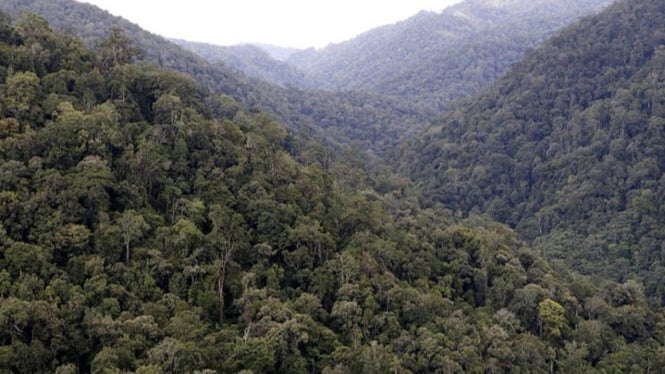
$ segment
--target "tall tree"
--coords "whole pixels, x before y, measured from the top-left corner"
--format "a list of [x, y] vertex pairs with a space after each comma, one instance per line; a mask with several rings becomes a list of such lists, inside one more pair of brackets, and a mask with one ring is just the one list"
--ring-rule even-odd
[[209, 217], [212, 222], [213, 228], [211, 232], [208, 236], [213, 250], [217, 254], [217, 258], [216, 262], [217, 266], [216, 289], [219, 303], [219, 321], [223, 322], [224, 318], [225, 296], [225, 288], [228, 275], [227, 271], [231, 260], [237, 251], [248, 246], [246, 239], [247, 234], [244, 220], [242, 216], [225, 206], [221, 205], [215, 205], [211, 207]]
[[141, 56], [141, 51], [135, 46], [133, 41], [125, 33], [123, 29], [118, 26], [113, 26], [109, 31], [109, 36], [105, 39], [97, 42], [95, 49], [97, 64], [101, 71], [108, 72], [112, 68], [130, 63]]
[[149, 227], [142, 215], [132, 209], [123, 212], [117, 220], [117, 222], [125, 249], [125, 262], [128, 264], [130, 260], [130, 246], [132, 242], [141, 238]]

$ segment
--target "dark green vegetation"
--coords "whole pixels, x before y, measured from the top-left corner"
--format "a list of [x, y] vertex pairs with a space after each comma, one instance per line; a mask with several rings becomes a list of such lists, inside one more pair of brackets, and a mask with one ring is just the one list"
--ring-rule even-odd
[[648, 296], [658, 304], [665, 302], [665, 246], [665, 100], [665, 3], [657, 0], [622, 1], [597, 17], [587, 19], [547, 42], [543, 48], [531, 54], [491, 89], [452, 112], [414, 147], [408, 167], [411, 174], [422, 181], [427, 197], [461, 213], [485, 212], [501, 222], [508, 223], [550, 258], [558, 258], [582, 272], [622, 280], [638, 276], [644, 281]]
[[439, 110], [446, 108], [451, 101], [477, 93], [491, 84], [508, 70], [510, 65], [520, 60], [528, 49], [539, 45], [556, 31], [584, 15], [596, 12], [609, 3], [609, 0], [581, 0], [573, 1], [551, 0], [468, 0], [444, 10], [441, 14], [422, 12], [406, 21], [372, 30], [350, 41], [330, 46], [318, 51], [310, 50], [292, 55], [287, 61], [305, 73], [313, 87], [335, 90], [361, 90], [389, 95], [420, 104], [430, 109]]
[[660, 310], [650, 309], [640, 283], [594, 282], [553, 267], [520, 242], [509, 228], [477, 217], [458, 222], [441, 205], [422, 210], [408, 182], [392, 175], [371, 180], [351, 152], [332, 158], [323, 146], [283, 127], [259, 110], [248, 110], [228, 96], [209, 93], [188, 76], [135, 62], [138, 51], [118, 28], [89, 51], [81, 41], [52, 30], [42, 18], [29, 15], [19, 19], [14, 28], [0, 16], [0, 356], [0, 371], [26, 373], [93, 373], [278, 372], [375, 373], [484, 372], [653, 372], [665, 366], [665, 321]]
[[398, 144], [404, 135], [413, 129], [420, 129], [432, 113], [425, 115], [426, 111], [409, 103], [368, 93], [337, 93], [310, 91], [282, 87], [246, 77], [224, 64], [212, 64], [161, 37], [154, 35], [119, 17], [114, 17], [94, 6], [69, 0], [0, 0], [0, 9], [17, 18], [22, 11], [40, 14], [55, 26], [83, 39], [88, 47], [92, 47], [99, 40], [107, 37], [108, 30], [115, 26], [122, 28], [142, 52], [143, 59], [165, 69], [177, 71], [190, 75], [203, 87], [213, 92], [227, 94], [247, 108], [268, 112], [291, 129], [322, 139], [328, 144], [336, 148], [341, 145], [358, 144], [367, 158], [374, 159], [374, 154], [381, 154]]

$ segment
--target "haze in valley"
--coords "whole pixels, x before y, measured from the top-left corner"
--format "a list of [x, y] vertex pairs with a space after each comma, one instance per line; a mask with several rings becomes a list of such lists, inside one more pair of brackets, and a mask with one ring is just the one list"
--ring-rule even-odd
[[456, 4], [460, 0], [434, 0], [386, 1], [372, 0], [359, 2], [350, 0], [324, 1], [288, 0], [284, 1], [250, 0], [239, 2], [220, 2], [204, 0], [194, 0], [186, 2], [169, 0], [165, 1], [149, 0], [139, 2], [130, 0], [85, 0], [114, 14], [125, 18], [152, 32], [165, 36], [220, 45], [231, 45], [243, 43], [262, 43], [299, 48], [320, 47], [346, 40], [372, 28], [406, 19], [422, 10], [440, 11], [451, 5]]

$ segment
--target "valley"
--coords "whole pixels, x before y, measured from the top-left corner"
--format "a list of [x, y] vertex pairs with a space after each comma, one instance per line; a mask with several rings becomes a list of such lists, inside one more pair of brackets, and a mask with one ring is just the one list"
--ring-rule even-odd
[[466, 0], [439, 13], [425, 12], [320, 50], [287, 50], [251, 45], [224, 47], [166, 39], [92, 5], [66, 0], [0, 0], [0, 373], [430, 373], [578, 373], [658, 372], [665, 364], [665, 295], [663, 245], [665, 238], [665, 4], [658, 0], [512, 1]]

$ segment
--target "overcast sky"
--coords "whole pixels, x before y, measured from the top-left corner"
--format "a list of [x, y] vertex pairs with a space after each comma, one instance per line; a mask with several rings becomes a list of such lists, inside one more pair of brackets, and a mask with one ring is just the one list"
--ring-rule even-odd
[[116, 15], [121, 16], [150, 31], [164, 36], [223, 45], [228, 45], [249, 42], [265, 43], [298, 48], [319, 47], [349, 39], [372, 28], [406, 19], [421, 10], [439, 11], [461, 0], [250, 0], [81, 0], [96, 5]]

